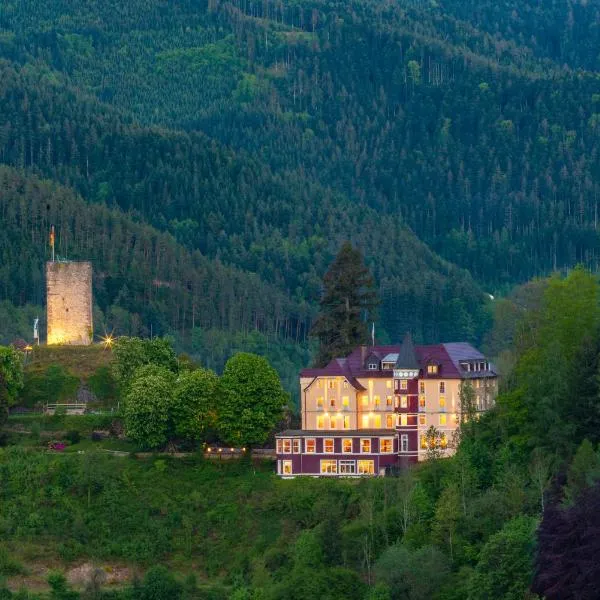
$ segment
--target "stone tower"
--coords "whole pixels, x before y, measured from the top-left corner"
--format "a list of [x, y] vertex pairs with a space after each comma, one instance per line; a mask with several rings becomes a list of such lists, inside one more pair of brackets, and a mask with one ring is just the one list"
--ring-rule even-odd
[[88, 345], [92, 343], [93, 333], [92, 300], [92, 266], [90, 262], [46, 262], [47, 297], [47, 344]]

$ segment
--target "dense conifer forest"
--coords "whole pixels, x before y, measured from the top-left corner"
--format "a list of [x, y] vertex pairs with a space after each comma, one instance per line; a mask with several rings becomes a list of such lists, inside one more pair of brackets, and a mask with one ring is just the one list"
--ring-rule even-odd
[[[346, 237], [361, 246], [378, 283], [382, 299], [380, 334], [395, 340], [409, 327], [423, 341], [461, 338], [479, 342], [489, 323], [484, 292], [498, 293], [517, 282], [580, 262], [597, 268], [597, 127], [600, 92], [594, 72], [595, 4], [546, 8], [527, 1], [516, 6], [478, 1], [476, 9], [457, 2], [333, 2], [277, 3], [161, 1], [64, 3], [58, 0], [40, 6], [24, 0], [6, 3], [0, 16], [1, 95], [0, 160], [20, 170], [21, 176], [55, 180], [79, 193], [87, 203], [108, 205], [173, 236], [183, 248], [257, 276], [280, 291], [288, 303], [271, 327], [255, 317], [254, 329], [296, 342], [305, 340], [319, 294], [320, 276]], [[161, 314], [155, 326], [186, 338], [196, 324], [194, 312], [180, 307], [178, 316]], [[40, 303], [41, 287], [4, 298], [15, 304]], [[244, 317], [231, 316], [225, 330], [245, 331]], [[134, 310], [131, 318], [143, 334], [150, 318]], [[69, 256], [80, 256], [76, 250], [59, 230], [59, 239]], [[120, 298], [116, 306], [132, 312]]]

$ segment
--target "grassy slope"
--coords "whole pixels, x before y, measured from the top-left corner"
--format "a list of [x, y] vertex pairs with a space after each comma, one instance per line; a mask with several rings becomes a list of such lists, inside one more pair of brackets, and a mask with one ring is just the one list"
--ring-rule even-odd
[[[43, 584], [41, 573], [48, 567], [68, 569], [87, 560], [106, 567], [127, 566], [132, 574], [157, 563], [165, 564], [181, 576], [194, 572], [200, 581], [230, 584], [235, 576], [250, 568], [270, 580], [274, 564], [286, 565], [287, 553], [301, 529], [316, 527], [333, 507], [341, 512], [345, 540], [362, 528], [358, 519], [360, 497], [368, 487], [378, 493], [384, 485], [383, 481], [278, 480], [270, 463], [245, 464], [208, 463], [198, 458], [160, 461], [115, 458], [93, 453], [52, 455], [12, 448], [0, 451], [0, 498], [3, 508], [0, 518], [0, 547], [8, 548], [17, 562], [28, 565], [7, 580], [15, 588], [26, 579], [36, 588]], [[349, 566], [355, 561], [360, 558], [347, 556]]]

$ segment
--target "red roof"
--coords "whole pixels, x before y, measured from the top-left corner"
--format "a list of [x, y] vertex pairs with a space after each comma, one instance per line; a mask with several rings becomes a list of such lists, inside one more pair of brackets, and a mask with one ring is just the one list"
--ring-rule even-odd
[[[365, 370], [364, 360], [369, 356], [376, 355], [380, 361], [388, 354], [400, 354], [401, 345], [386, 345], [384, 346], [359, 346], [346, 358], [337, 358], [333, 360], [324, 368], [312, 368], [301, 370], [300, 377], [345, 376], [356, 389], [363, 389], [355, 379], [359, 377], [364, 378], [391, 377], [393, 370]], [[428, 377], [437, 378], [455, 379], [468, 377], [467, 373], [460, 368], [459, 360], [486, 360], [481, 353], [468, 343], [449, 343], [432, 345], [415, 346], [414, 350], [423, 376], [427, 377], [427, 365], [432, 364], [438, 365], [439, 369], [438, 375]], [[482, 377], [497, 375], [490, 364], [490, 369], [478, 375]]]

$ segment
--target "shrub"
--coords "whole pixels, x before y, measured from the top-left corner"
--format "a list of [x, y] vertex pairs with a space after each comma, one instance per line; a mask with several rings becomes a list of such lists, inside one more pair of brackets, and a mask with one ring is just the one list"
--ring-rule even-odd
[[8, 577], [20, 574], [24, 572], [24, 568], [20, 563], [10, 556], [9, 552], [4, 548], [0, 546], [0, 576]]
[[81, 435], [79, 431], [77, 430], [69, 430], [65, 435], [65, 439], [67, 439], [71, 444], [75, 444], [79, 443], [81, 439]]

